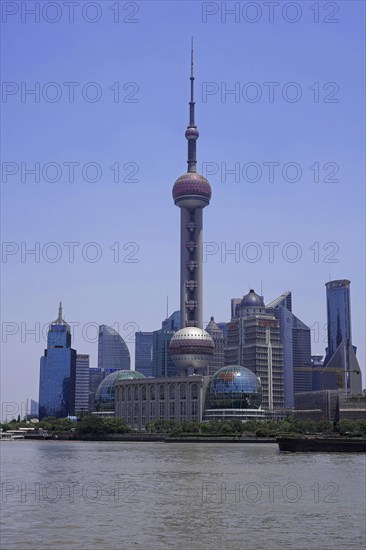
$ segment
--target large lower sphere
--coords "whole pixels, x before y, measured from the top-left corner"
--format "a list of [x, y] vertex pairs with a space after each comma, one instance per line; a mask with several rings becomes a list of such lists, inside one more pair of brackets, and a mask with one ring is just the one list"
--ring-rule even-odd
[[212, 377], [206, 393], [206, 409], [258, 409], [262, 401], [262, 387], [259, 378], [251, 371], [244, 367], [236, 365], [230, 365], [222, 368], [215, 372]]
[[214, 344], [212, 338], [205, 330], [195, 327], [186, 327], [176, 332], [170, 342], [169, 348], [173, 362], [178, 368], [186, 368], [190, 367], [197, 368], [207, 367], [211, 362], [214, 350]]

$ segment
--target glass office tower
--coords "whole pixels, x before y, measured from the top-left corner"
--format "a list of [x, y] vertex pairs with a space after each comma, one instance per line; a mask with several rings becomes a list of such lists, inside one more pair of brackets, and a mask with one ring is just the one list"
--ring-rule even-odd
[[111, 327], [104, 325], [99, 326], [98, 349], [98, 368], [103, 369], [126, 370], [130, 370], [130, 354], [127, 345], [119, 333]]
[[323, 389], [343, 389], [352, 394], [360, 394], [362, 391], [361, 371], [356, 356], [356, 347], [352, 346], [351, 327], [350, 294], [350, 280], [336, 280], [326, 283], [327, 315], [327, 327], [328, 345], [324, 362], [323, 378]]
[[47, 416], [53, 416], [60, 418], [75, 414], [75, 382], [76, 360], [76, 351], [71, 348], [71, 337], [70, 326], [62, 319], [62, 306], [60, 302], [59, 311], [59, 316], [54, 322], [50, 324], [47, 340], [47, 347], [40, 362], [39, 410], [39, 418], [41, 419]]
[[141, 373], [147, 377], [152, 377], [152, 372], [153, 362], [152, 358], [153, 348], [153, 332], [145, 332], [139, 331], [135, 333], [135, 370]]

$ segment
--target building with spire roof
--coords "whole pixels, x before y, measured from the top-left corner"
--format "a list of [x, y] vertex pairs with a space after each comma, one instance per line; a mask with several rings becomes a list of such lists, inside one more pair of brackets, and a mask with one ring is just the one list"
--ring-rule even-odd
[[59, 307], [58, 318], [49, 325], [49, 329], [47, 337], [47, 348], [41, 358], [40, 363], [39, 404], [39, 418], [41, 419], [47, 416], [53, 416], [60, 418], [75, 414], [75, 389], [76, 367], [76, 350], [71, 348], [71, 332], [70, 327], [66, 321], [62, 318], [62, 304], [60, 303]]

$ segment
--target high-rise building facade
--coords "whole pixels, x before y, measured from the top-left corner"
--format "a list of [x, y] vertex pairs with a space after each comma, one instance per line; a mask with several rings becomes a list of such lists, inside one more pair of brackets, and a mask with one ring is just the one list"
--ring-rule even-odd
[[175, 332], [179, 330], [182, 328], [180, 323], [181, 321], [181, 315], [179, 310], [175, 311], [168, 317], [162, 322], [162, 329], [165, 330], [171, 330]]
[[139, 331], [135, 333], [135, 371], [139, 372], [146, 377], [152, 377], [153, 373], [153, 332], [145, 332]]
[[312, 385], [313, 391], [319, 391], [323, 389], [322, 386], [322, 373], [324, 365], [323, 355], [312, 355], [311, 357], [312, 379]]
[[75, 414], [75, 385], [76, 363], [76, 351], [71, 348], [71, 334], [70, 327], [62, 317], [62, 306], [60, 302], [58, 318], [50, 324], [47, 339], [47, 348], [41, 358], [40, 365], [39, 404], [39, 418], [41, 419], [47, 416], [53, 416], [60, 418]]
[[94, 412], [96, 409], [95, 398], [97, 389], [100, 384], [105, 377], [104, 370], [97, 368], [90, 368], [89, 371], [89, 412]]
[[281, 343], [283, 347], [284, 392], [284, 403], [286, 408], [294, 408], [294, 392], [312, 391], [313, 387], [312, 382], [311, 357], [311, 330], [300, 319], [293, 314], [292, 309], [292, 295], [290, 291], [286, 291], [281, 295], [266, 306], [267, 312], [272, 314], [279, 320], [280, 324]]
[[99, 326], [98, 349], [98, 368], [104, 369], [125, 370], [130, 370], [130, 354], [127, 345], [119, 333], [111, 327], [104, 325]]
[[25, 415], [24, 415], [27, 420], [33, 418], [35, 418], [39, 416], [39, 403], [31, 398], [27, 398], [25, 402]]
[[76, 357], [75, 384], [75, 414], [88, 411], [89, 409], [89, 354], [77, 354]]
[[323, 389], [344, 389], [351, 394], [362, 394], [362, 384], [361, 373], [356, 354], [357, 348], [352, 345], [351, 324], [350, 289], [350, 280], [335, 280], [326, 283], [327, 315], [327, 329], [328, 345], [324, 362], [323, 379]]
[[180, 328], [180, 310], [174, 312], [162, 322], [161, 329], [153, 332], [152, 367], [152, 377], [174, 377], [178, 375], [179, 371], [173, 360], [169, 346], [173, 336]]
[[283, 409], [284, 405], [283, 374], [283, 352], [280, 337], [279, 322], [274, 316], [261, 314], [244, 318], [243, 366], [252, 371], [260, 380], [263, 392], [262, 397], [262, 405], [264, 409], [270, 411]]
[[152, 369], [153, 377], [157, 378], [164, 377], [174, 377], [178, 375], [179, 371], [173, 360], [169, 347], [170, 342], [176, 331], [172, 330], [161, 329], [153, 332], [153, 367]]
[[284, 406], [283, 354], [283, 348], [280, 337], [280, 323], [273, 314], [267, 312], [263, 298], [252, 289], [242, 299], [239, 304], [237, 298], [231, 310], [236, 314], [227, 325], [227, 338], [225, 350], [225, 365], [239, 365], [247, 368], [259, 377], [263, 392], [262, 407], [268, 411], [282, 410]]
[[225, 347], [225, 340], [224, 333], [215, 321], [213, 316], [210, 321], [206, 327], [206, 331], [211, 337], [213, 341], [214, 345], [214, 351], [213, 356], [208, 367], [208, 375], [211, 375], [221, 368], [225, 366], [225, 355], [224, 351]]

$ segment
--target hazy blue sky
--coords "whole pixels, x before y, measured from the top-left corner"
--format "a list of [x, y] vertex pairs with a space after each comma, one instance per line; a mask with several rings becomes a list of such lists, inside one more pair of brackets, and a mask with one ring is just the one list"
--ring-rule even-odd
[[[260, 2], [119, 2], [107, 0], [75, 3], [72, 8], [66, 2], [2, 2], [2, 170], [2, 275], [2, 401], [20, 403], [28, 396], [38, 400], [39, 359], [46, 345], [44, 327], [57, 316], [58, 301], [63, 300], [65, 320], [75, 324], [74, 345], [78, 352], [91, 354], [91, 366], [97, 366], [96, 324], [108, 324], [120, 329], [134, 358], [133, 331], [158, 329], [166, 312], [166, 295], [172, 312], [179, 304], [179, 210], [174, 206], [170, 191], [176, 178], [186, 171], [186, 142], [184, 134], [188, 121], [190, 38], [195, 36], [199, 170], [208, 175], [214, 192], [210, 205], [204, 212], [204, 240], [212, 253], [205, 263], [204, 315], [222, 322], [230, 319], [230, 298], [242, 296], [251, 286], [260, 292], [261, 280], [266, 303], [287, 289], [293, 292], [293, 312], [313, 329], [312, 351], [323, 355], [326, 344], [325, 283], [330, 277], [351, 279], [353, 339], [364, 374], [364, 148], [364, 1], [272, 3]], [[39, 246], [39, 257], [24, 253]], [[26, 171], [37, 164], [39, 177]], [[236, 248], [240, 256], [226, 253]], [[38, 9], [34, 16], [25, 9]], [[226, 13], [237, 5], [237, 13]], [[37, 95], [25, 93], [33, 88]]]

